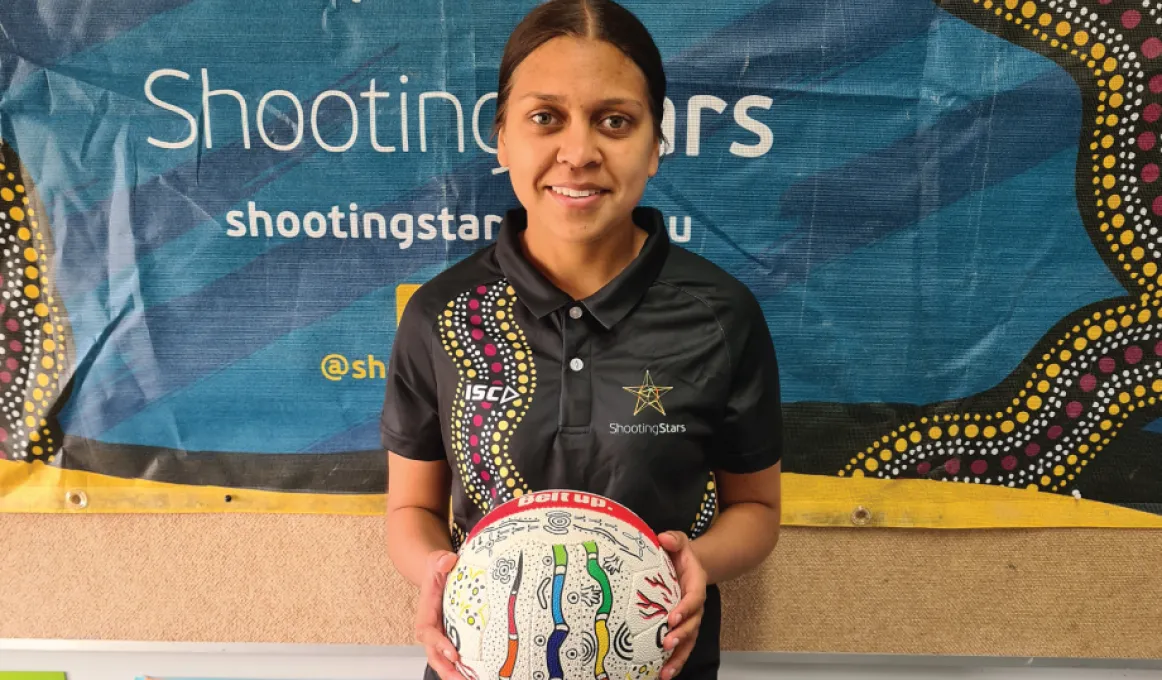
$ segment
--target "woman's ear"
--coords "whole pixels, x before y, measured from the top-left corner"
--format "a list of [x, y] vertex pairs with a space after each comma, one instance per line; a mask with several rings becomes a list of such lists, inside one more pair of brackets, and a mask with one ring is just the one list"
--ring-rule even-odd
[[505, 129], [502, 127], [497, 130], [497, 158], [498, 164], [502, 167], [508, 167], [507, 156], [507, 149], [505, 139]]
[[651, 178], [657, 174], [659, 167], [662, 149], [666, 143], [665, 139], [659, 137], [656, 143], [652, 147], [652, 154], [649, 163], [648, 177]]

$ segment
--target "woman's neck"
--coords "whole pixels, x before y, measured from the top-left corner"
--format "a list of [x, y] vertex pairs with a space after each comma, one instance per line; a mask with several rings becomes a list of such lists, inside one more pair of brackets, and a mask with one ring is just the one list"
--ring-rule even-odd
[[648, 233], [630, 221], [630, 227], [613, 229], [603, 238], [580, 242], [564, 242], [552, 238], [551, 231], [546, 229], [526, 228], [521, 234], [521, 241], [525, 256], [551, 283], [575, 300], [585, 299], [600, 290], [629, 265], [639, 253], [648, 237]]

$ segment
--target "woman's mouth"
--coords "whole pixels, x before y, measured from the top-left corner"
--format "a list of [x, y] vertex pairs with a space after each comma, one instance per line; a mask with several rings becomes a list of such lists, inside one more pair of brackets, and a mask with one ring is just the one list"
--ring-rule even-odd
[[583, 188], [575, 188], [560, 186], [549, 186], [548, 190], [556, 201], [565, 207], [578, 209], [591, 207], [599, 201], [602, 197], [610, 192], [606, 189], [593, 187]]

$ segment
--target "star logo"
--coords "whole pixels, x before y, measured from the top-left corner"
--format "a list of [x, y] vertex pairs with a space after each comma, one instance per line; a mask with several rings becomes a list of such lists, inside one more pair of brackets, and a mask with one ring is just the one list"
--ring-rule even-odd
[[638, 397], [634, 411], [635, 416], [648, 407], [653, 408], [661, 414], [666, 415], [664, 408], [661, 402], [661, 396], [673, 389], [672, 387], [663, 387], [655, 385], [648, 370], [646, 370], [643, 384], [638, 386], [627, 386], [622, 389]]

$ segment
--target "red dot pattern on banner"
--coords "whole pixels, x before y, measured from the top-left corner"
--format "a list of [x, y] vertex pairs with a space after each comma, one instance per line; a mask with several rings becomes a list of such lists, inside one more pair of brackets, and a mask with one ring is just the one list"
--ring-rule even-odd
[[978, 18], [986, 25], [994, 28], [996, 16], [1026, 32], [1023, 40], [1012, 40], [1023, 46], [1049, 55], [1076, 74], [1086, 74], [1087, 79], [1078, 81], [1096, 96], [1094, 111], [1086, 111], [1083, 119], [1092, 138], [1088, 145], [1089, 177], [1094, 188], [1093, 203], [1102, 236], [1114, 261], [1115, 273], [1130, 278], [1135, 285], [1153, 294], [1162, 294], [1162, 281], [1157, 268], [1162, 265], [1162, 247], [1153, 218], [1162, 215], [1162, 185], [1159, 181], [1158, 123], [1162, 115], [1162, 42], [1157, 34], [1162, 28], [1162, 13], [1156, 0], [1145, 0], [1128, 7], [1124, 4], [1045, 0], [951, 0], [943, 6], [971, 21]]
[[1162, 1], [947, 0], [941, 5], [953, 14], [1055, 60], [1076, 78], [1083, 92], [1083, 140], [1078, 158], [1079, 198], [1086, 227], [1110, 268], [1131, 290], [1131, 296], [1073, 313], [1039, 343], [1014, 374], [995, 390], [964, 400], [975, 407], [959, 413], [955, 404], [925, 406], [920, 417], [879, 436], [838, 471], [839, 476], [892, 478], [907, 477], [988, 484], [1061, 492], [1069, 490], [1082, 471], [1132, 417], [1136, 422], [1162, 415], [1162, 247], [1158, 219], [1162, 214], [1162, 186], [1159, 135], [1162, 130]]
[[3, 257], [0, 261], [0, 444], [0, 458], [53, 462], [61, 443], [59, 429], [49, 413], [58, 396], [62, 370], [66, 365], [65, 343], [62, 337], [65, 327], [53, 320], [62, 316], [49, 275], [48, 246], [50, 242], [43, 216], [37, 212], [11, 149], [0, 144], [0, 245]]
[[1044, 354], [1035, 371], [1009, 407], [989, 414], [942, 414], [905, 425], [877, 441], [840, 472], [841, 476], [918, 477], [1061, 490], [1071, 474], [1077, 475], [1135, 411], [1156, 407], [1162, 400], [1162, 342], [1152, 339], [1162, 335], [1162, 301], [1144, 296], [1140, 304], [1121, 306], [1087, 314], [1086, 319], [1056, 341], [1055, 351]]

